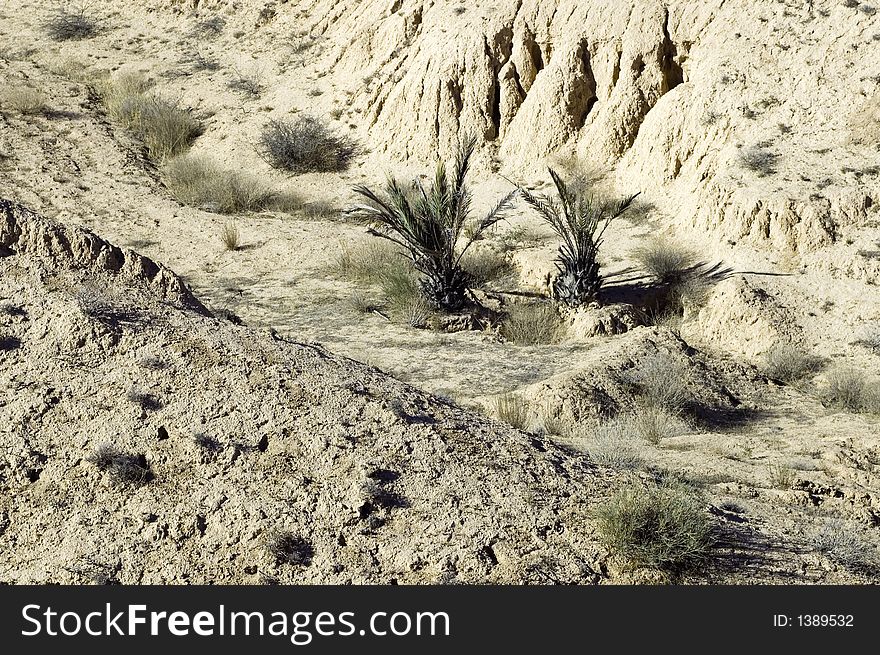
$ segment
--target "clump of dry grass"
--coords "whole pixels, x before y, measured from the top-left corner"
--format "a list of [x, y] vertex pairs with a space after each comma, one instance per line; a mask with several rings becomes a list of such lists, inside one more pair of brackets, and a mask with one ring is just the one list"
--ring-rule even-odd
[[237, 68], [233, 68], [233, 77], [227, 84], [228, 88], [241, 92], [254, 98], [259, 97], [262, 93], [264, 89], [263, 74], [261, 69], [256, 66], [252, 66], [254, 67], [241, 69]]
[[795, 481], [795, 472], [789, 467], [782, 464], [769, 465], [768, 472], [770, 484], [772, 488], [786, 490], [791, 488]]
[[876, 547], [860, 533], [862, 529], [856, 524], [841, 518], [832, 518], [823, 521], [820, 525], [809, 532], [807, 536], [809, 544], [816, 550], [842, 565], [852, 570], [857, 571], [871, 572], [875, 571], [880, 563]]
[[863, 372], [854, 368], [846, 366], [838, 366], [830, 371], [827, 375], [825, 388], [822, 393], [823, 401], [828, 406], [852, 412], [859, 412], [876, 414], [880, 413], [880, 389], [876, 382], [871, 382]]
[[644, 462], [638, 452], [638, 448], [631, 425], [625, 419], [615, 418], [597, 425], [586, 438], [586, 449], [588, 454], [593, 461], [600, 465], [621, 469], [636, 469], [641, 467]]
[[517, 395], [510, 393], [505, 393], [495, 398], [492, 403], [492, 409], [496, 417], [500, 420], [519, 430], [526, 430], [529, 420], [529, 413], [526, 403]]
[[690, 269], [697, 264], [698, 257], [692, 250], [673, 241], [666, 237], [656, 237], [644, 244], [633, 249], [631, 255], [641, 268], [659, 283], [668, 284], [682, 281]]
[[501, 326], [501, 333], [507, 339], [518, 345], [528, 345], [551, 344], [559, 341], [562, 333], [561, 323], [559, 315], [553, 306], [549, 303], [529, 303], [527, 304], [515, 304], [511, 306]]
[[177, 200], [186, 205], [222, 214], [233, 214], [251, 211], [258, 211], [274, 205], [277, 198], [261, 181], [247, 174], [223, 169], [204, 157], [190, 154], [185, 154], [171, 159], [162, 167], [162, 179], [168, 189]]
[[598, 532], [603, 543], [616, 555], [622, 558], [632, 567], [650, 567], [675, 571], [695, 568], [707, 561], [713, 540], [713, 531], [701, 498], [692, 490], [680, 484], [666, 482], [658, 485], [642, 486], [634, 483], [620, 490], [596, 511]]
[[347, 169], [356, 152], [356, 144], [347, 137], [336, 133], [317, 118], [310, 116], [299, 116], [293, 119], [270, 121], [263, 130], [260, 137], [259, 146], [263, 154], [273, 167], [297, 173], [312, 172], [333, 172]]
[[679, 412], [693, 397], [688, 385], [689, 375], [688, 371], [682, 363], [667, 353], [658, 353], [640, 361], [637, 367], [629, 372], [626, 380], [635, 387], [638, 403], [644, 406], [662, 408], [672, 412]]
[[490, 284], [512, 280], [515, 273], [515, 268], [511, 260], [502, 253], [486, 248], [472, 248], [465, 253], [461, 260], [461, 266], [470, 277], [474, 288], [484, 287]]
[[819, 369], [820, 360], [801, 347], [788, 342], [777, 342], [769, 349], [765, 355], [766, 364], [764, 370], [766, 376], [792, 385]]
[[87, 13], [87, 9], [84, 5], [74, 8], [63, 8], [50, 18], [44, 25], [51, 38], [57, 41], [83, 40], [93, 37], [98, 33], [100, 25], [97, 19]]
[[240, 246], [240, 234], [236, 223], [232, 222], [227, 222], [223, 227], [221, 233], [221, 240], [226, 250], [231, 251], [237, 250]]
[[5, 90], [0, 97], [0, 106], [17, 113], [24, 115], [34, 115], [44, 112], [46, 108], [46, 97], [44, 93], [36, 89], [29, 87], [12, 87]]
[[760, 145], [756, 145], [743, 149], [739, 154], [739, 162], [744, 168], [757, 173], [761, 178], [772, 174], [776, 172], [776, 165], [779, 155]]
[[187, 111], [179, 107], [177, 103], [164, 99], [150, 90], [150, 84], [141, 76], [128, 74], [121, 76], [104, 84], [101, 90], [102, 99], [111, 117], [129, 130], [145, 144], [152, 159], [160, 163], [186, 151], [202, 130], [201, 124]]
[[126, 483], [139, 485], [150, 481], [153, 477], [149, 464], [143, 454], [131, 454], [123, 452], [111, 443], [102, 443], [85, 459], [101, 470], [111, 475], [113, 479], [119, 483]]

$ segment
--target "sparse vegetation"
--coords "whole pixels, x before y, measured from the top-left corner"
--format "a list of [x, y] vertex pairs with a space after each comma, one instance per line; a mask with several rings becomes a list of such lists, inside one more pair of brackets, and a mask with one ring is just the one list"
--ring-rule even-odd
[[876, 382], [871, 382], [863, 372], [854, 368], [846, 366], [838, 366], [828, 372], [826, 382], [826, 386], [823, 392], [823, 400], [826, 405], [834, 408], [852, 412], [880, 413], [880, 391]]
[[539, 303], [518, 303], [511, 306], [502, 323], [501, 332], [505, 338], [519, 345], [529, 345], [552, 344], [559, 340], [561, 333], [561, 323], [560, 316], [552, 305], [546, 302]]
[[240, 172], [222, 169], [205, 157], [188, 153], [170, 159], [162, 168], [162, 180], [175, 198], [183, 204], [216, 213], [231, 214], [262, 210], [274, 204], [279, 197], [269, 191], [265, 185], [256, 178]]
[[620, 416], [600, 424], [587, 437], [586, 450], [593, 461], [600, 465], [620, 469], [637, 469], [642, 467], [644, 463], [639, 453], [630, 423]]
[[111, 475], [113, 479], [120, 483], [143, 484], [153, 479], [149, 464], [143, 454], [131, 454], [123, 452], [111, 443], [101, 443], [90, 456], [85, 459], [101, 470]]
[[679, 436], [687, 431], [688, 427], [678, 412], [662, 406], [650, 405], [639, 405], [631, 413], [626, 416], [626, 420], [631, 427], [632, 431], [653, 445], [660, 445], [663, 439]]
[[626, 377], [628, 382], [634, 385], [638, 403], [644, 406], [661, 408], [674, 412], [678, 412], [693, 398], [687, 383], [689, 376], [688, 371], [682, 363], [667, 353], [658, 353], [641, 360], [636, 368], [628, 372]]
[[510, 393], [506, 393], [496, 397], [493, 401], [492, 408], [495, 416], [500, 420], [519, 430], [524, 430], [528, 427], [529, 415], [528, 409], [524, 401], [517, 395]]
[[880, 560], [876, 549], [873, 544], [861, 535], [859, 526], [842, 518], [831, 518], [822, 521], [819, 527], [812, 530], [808, 535], [808, 541], [813, 548], [838, 563], [854, 571], [871, 572], [875, 571]]
[[797, 345], [787, 342], [777, 342], [767, 352], [765, 356], [766, 363], [764, 371], [768, 377], [791, 385], [798, 382], [819, 369], [820, 360]]
[[151, 158], [158, 162], [163, 162], [174, 156], [185, 152], [202, 130], [200, 123], [187, 111], [151, 91], [149, 83], [140, 76], [132, 75], [122, 75], [114, 81], [107, 82], [102, 89], [102, 98], [111, 117], [129, 130], [145, 144]]
[[311, 543], [302, 537], [290, 532], [284, 531], [269, 536], [265, 543], [266, 549], [276, 564], [307, 566], [311, 564], [314, 553]]
[[474, 287], [482, 287], [494, 283], [501, 283], [511, 280], [515, 274], [515, 268], [509, 258], [502, 253], [486, 248], [472, 248], [461, 258], [461, 266], [470, 277]]
[[221, 240], [226, 250], [230, 251], [234, 251], [238, 249], [240, 245], [240, 234], [236, 223], [232, 222], [227, 222], [223, 227], [221, 234]]
[[553, 279], [551, 288], [553, 298], [569, 306], [576, 307], [598, 300], [603, 280], [598, 259], [598, 253], [606, 230], [612, 221], [622, 215], [630, 208], [638, 194], [626, 197], [617, 202], [611, 203], [599, 199], [583, 185], [570, 186], [551, 168], [550, 174], [556, 187], [559, 198], [558, 202], [544, 197], [537, 196], [525, 189], [519, 189], [527, 204], [551, 227], [562, 240], [556, 260], [557, 273]]
[[789, 467], [782, 464], [774, 464], [769, 467], [768, 471], [770, 484], [772, 488], [786, 490], [791, 488], [795, 481], [795, 472]]
[[83, 40], [94, 37], [99, 32], [99, 21], [88, 13], [84, 4], [74, 8], [63, 8], [54, 15], [45, 23], [45, 27], [50, 37], [57, 41]]
[[[366, 201], [351, 209], [352, 216], [369, 224], [369, 233], [401, 246], [420, 276], [419, 285], [424, 298], [433, 308], [444, 311], [458, 311], [471, 302], [470, 289], [474, 282], [463, 267], [460, 261], [478, 235], [503, 219], [505, 211], [510, 207], [516, 192], [509, 193], [480, 221], [471, 238], [463, 239], [463, 229], [470, 219], [471, 195], [464, 182], [477, 141], [471, 137], [460, 144], [452, 174], [448, 175], [444, 162], [438, 164], [434, 180], [428, 189], [418, 180], [411, 185], [405, 185], [395, 179], [390, 179], [381, 195], [362, 185], [356, 186], [354, 191]], [[460, 249], [458, 245], [462, 238], [465, 243]]]
[[127, 400], [136, 405], [145, 411], [155, 411], [162, 408], [162, 402], [156, 396], [145, 391], [136, 384], [130, 387], [126, 395]]
[[245, 69], [233, 68], [233, 76], [227, 85], [230, 89], [238, 91], [254, 98], [259, 97], [262, 93], [264, 89], [264, 77], [261, 69], [254, 65], [253, 67]]
[[688, 273], [697, 263], [697, 255], [691, 250], [664, 237], [657, 237], [632, 250], [631, 256], [637, 262], [641, 269], [650, 275], [657, 282], [663, 284], [680, 283], [684, 281]]
[[708, 559], [713, 539], [713, 531], [701, 498], [692, 490], [680, 484], [666, 482], [645, 487], [634, 483], [618, 492], [598, 509], [597, 516], [599, 534], [606, 546], [615, 554], [623, 559], [632, 567], [649, 567], [674, 571], [681, 571], [697, 567]]
[[350, 138], [336, 133], [317, 118], [310, 116], [299, 116], [292, 119], [270, 121], [261, 133], [259, 146], [264, 156], [273, 167], [297, 173], [314, 172], [332, 172], [346, 170], [356, 153], [356, 145]]
[[46, 108], [46, 97], [41, 91], [28, 87], [12, 87], [5, 90], [0, 97], [0, 106], [13, 112], [24, 115], [35, 115], [44, 112]]

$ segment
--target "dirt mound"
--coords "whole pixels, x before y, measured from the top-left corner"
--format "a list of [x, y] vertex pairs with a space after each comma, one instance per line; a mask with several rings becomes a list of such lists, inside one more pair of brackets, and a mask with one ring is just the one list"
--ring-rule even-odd
[[0, 580], [7, 582], [83, 582], [100, 579], [132, 583], [281, 581], [285, 582], [374, 583], [599, 581], [601, 552], [594, 542], [590, 508], [606, 491], [609, 475], [541, 440], [455, 407], [374, 370], [316, 347], [206, 316], [176, 277], [144, 257], [116, 249], [89, 232], [56, 225], [18, 207], [4, 205], [6, 255], [0, 261], [1, 326], [9, 347], [0, 351], [0, 387], [11, 390], [0, 403], [0, 517]]

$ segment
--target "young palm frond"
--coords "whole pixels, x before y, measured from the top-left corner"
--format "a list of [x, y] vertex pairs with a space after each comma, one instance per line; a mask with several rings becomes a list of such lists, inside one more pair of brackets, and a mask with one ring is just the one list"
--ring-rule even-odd
[[525, 189], [520, 189], [524, 199], [553, 229], [562, 240], [556, 260], [557, 273], [552, 283], [552, 296], [559, 301], [574, 307], [596, 301], [603, 281], [600, 272], [597, 257], [605, 231], [610, 223], [629, 209], [639, 194], [628, 196], [615, 203], [603, 203], [584, 190], [570, 188], [556, 171], [548, 169], [558, 192], [559, 201], [535, 195]]
[[[517, 189], [503, 197], [487, 215], [477, 222], [470, 220], [471, 193], [464, 183], [476, 144], [476, 139], [470, 136], [460, 143], [452, 173], [448, 175], [444, 162], [438, 163], [432, 184], [427, 187], [418, 180], [407, 186], [390, 177], [382, 194], [362, 185], [354, 186], [354, 192], [366, 199], [366, 203], [355, 206], [350, 213], [369, 224], [368, 233], [394, 242], [403, 248], [421, 275], [420, 284], [423, 295], [433, 307], [446, 311], [456, 311], [468, 303], [471, 279], [461, 264], [462, 257], [473, 242], [481, 237], [483, 232], [502, 220], [517, 194]], [[470, 225], [462, 248], [458, 247], [466, 225]]]

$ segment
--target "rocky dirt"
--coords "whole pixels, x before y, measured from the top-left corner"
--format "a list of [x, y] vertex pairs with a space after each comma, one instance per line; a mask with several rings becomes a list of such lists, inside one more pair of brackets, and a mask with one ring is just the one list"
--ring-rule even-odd
[[[58, 9], [54, 2], [0, 0], [0, 85], [41, 90], [47, 109], [29, 116], [0, 106], [0, 580], [11, 582], [609, 582], [652, 581], [619, 569], [597, 540], [591, 510], [629, 477], [672, 473], [701, 488], [720, 531], [716, 564], [692, 582], [869, 582], [878, 573], [849, 567], [818, 551], [811, 535], [833, 520], [867, 550], [880, 546], [880, 429], [875, 416], [828, 409], [818, 395], [835, 363], [877, 375], [880, 349], [865, 345], [880, 318], [880, 20], [869, 5], [838, 2], [644, 2], [513, 0], [478, 6], [450, 1], [200, 0], [93, 4], [103, 28], [95, 38], [60, 43], [48, 38], [43, 22]], [[352, 309], [352, 294], [381, 294], [339, 277], [337, 258], [371, 239], [342, 216], [354, 183], [380, 184], [385, 174], [422, 175], [467, 130], [481, 139], [473, 180], [478, 208], [487, 207], [515, 181], [548, 191], [547, 163], [600, 176], [603, 189], [640, 193], [641, 212], [609, 230], [601, 255], [605, 271], [637, 275], [631, 249], [661, 234], [726, 270], [676, 325], [656, 325], [628, 309], [633, 289], [619, 284], [613, 294], [621, 307], [569, 315], [567, 336], [559, 343], [530, 346], [510, 344], [496, 330], [437, 333]], [[303, 210], [224, 216], [177, 204], [133, 135], [109, 121], [94, 90], [98, 78], [139, 71], [206, 124], [192, 150], [303, 199]], [[626, 378], [658, 354], [679, 363], [692, 397], [681, 433], [657, 443], [635, 442], [644, 466], [635, 472], [600, 466], [590, 459], [595, 423], [629, 410], [634, 399]], [[268, 120], [300, 113], [317, 114], [363, 146], [349, 171], [288, 176], [269, 167], [254, 147]], [[487, 293], [502, 306], [545, 291], [557, 241], [523, 206], [478, 246], [506, 254], [518, 274]], [[824, 367], [794, 387], [763, 375], [766, 353], [780, 339], [794, 342], [824, 360]], [[88, 459], [105, 442], [149, 465], [151, 481], [120, 484]], [[497, 394], [514, 391], [525, 400], [531, 416], [525, 433], [486, 417]], [[281, 532], [301, 537], [305, 562], [279, 564], [266, 545]], [[264, 90], [253, 98], [228, 87], [243, 70], [258, 74]], [[232, 253], [221, 248], [220, 231], [230, 219], [237, 223], [244, 245]], [[553, 435], [547, 418], [576, 427], [568, 435]]]

